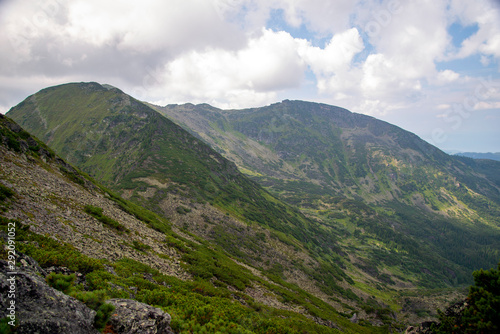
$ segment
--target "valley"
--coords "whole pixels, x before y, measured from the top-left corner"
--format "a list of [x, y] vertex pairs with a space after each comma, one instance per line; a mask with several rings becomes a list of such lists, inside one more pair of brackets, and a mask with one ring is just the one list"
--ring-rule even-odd
[[[17, 194], [6, 201], [4, 219], [16, 219], [29, 226], [30, 238], [50, 233], [58, 241], [70, 244], [84, 256], [117, 268], [127, 261], [167, 281], [173, 280], [183, 293], [168, 296], [192, 303], [201, 294], [207, 310], [233, 304], [235, 315], [249, 312], [263, 327], [254, 326], [252, 331], [263, 333], [274, 325], [293, 334], [302, 324], [314, 332], [386, 332], [390, 329], [403, 330], [407, 325], [437, 318], [436, 310], [464, 297], [475, 269], [495, 267], [500, 257], [500, 197], [499, 162], [449, 156], [409, 132], [377, 119], [332, 106], [301, 101], [287, 101], [260, 108], [240, 110], [221, 110], [206, 104], [155, 106], [140, 102], [111, 86], [94, 83], [75, 83], [47, 88], [27, 98], [6, 115], [20, 125], [3, 125], [2, 184]], [[215, 321], [211, 315], [207, 324], [176, 303], [172, 329], [213, 325]], [[139, 300], [170, 308], [154, 295], [157, 288], [143, 288]], [[72, 193], [57, 192], [63, 179], [71, 185]], [[224, 329], [231, 322], [243, 329], [243, 320], [224, 319]], [[113, 223], [115, 229], [96, 225], [96, 219]], [[28, 255], [41, 254], [32, 246], [26, 248]], [[108, 287], [108, 295], [126, 294]], [[106, 280], [119, 285], [120, 279], [106, 276]]]

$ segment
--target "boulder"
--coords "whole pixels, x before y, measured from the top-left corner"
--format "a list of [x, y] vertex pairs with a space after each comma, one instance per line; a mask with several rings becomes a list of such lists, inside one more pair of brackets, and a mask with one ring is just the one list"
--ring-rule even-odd
[[128, 299], [110, 299], [105, 302], [115, 306], [115, 309], [108, 323], [108, 324], [112, 326], [113, 331], [119, 334], [173, 334], [170, 325], [171, 318], [169, 314], [159, 309], [137, 301]]
[[37, 261], [32, 258], [29, 256], [19, 252], [16, 252], [15, 255], [16, 259], [15, 260], [16, 265], [25, 271], [27, 271], [32, 272], [36, 274], [37, 273], [45, 277], [46, 276], [48, 272], [41, 268]]
[[[17, 334], [29, 333], [48, 334], [80, 334], [99, 333], [93, 326], [96, 313], [78, 300], [48, 286], [44, 278], [35, 273], [33, 268], [24, 268], [20, 267], [10, 268], [6, 261], [0, 260], [0, 318], [6, 317], [11, 313], [15, 315], [19, 321]], [[24, 258], [29, 267], [31, 260]], [[16, 308], [12, 311], [12, 304]], [[12, 312], [7, 308], [11, 308]]]
[[406, 329], [405, 334], [432, 334], [433, 332], [431, 329], [432, 324], [437, 323], [433, 321], [426, 321], [417, 326], [410, 326]]
[[[43, 334], [99, 334], [93, 325], [96, 312], [78, 300], [50, 287], [45, 281], [44, 276], [51, 272], [66, 274], [76, 273], [77, 279], [84, 281], [83, 275], [72, 271], [64, 267], [53, 267], [42, 269], [35, 260], [24, 254], [17, 252], [15, 261], [18, 266], [10, 269], [8, 261], [0, 260], [0, 319], [8, 316], [12, 299], [16, 308], [12, 312], [19, 320], [16, 334], [34, 333]], [[110, 299], [105, 302], [111, 304], [116, 307], [108, 323], [113, 332], [119, 334], [173, 334], [170, 325], [171, 318], [169, 314], [159, 309], [131, 299]], [[14, 278], [16, 284], [12, 283]]]

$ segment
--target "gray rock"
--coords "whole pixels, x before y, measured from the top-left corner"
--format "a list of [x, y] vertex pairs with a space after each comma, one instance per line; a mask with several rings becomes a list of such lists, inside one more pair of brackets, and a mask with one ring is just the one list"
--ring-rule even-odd
[[433, 321], [426, 321], [428, 322], [424, 322], [417, 326], [410, 326], [406, 329], [405, 334], [432, 334], [433, 332], [431, 329], [432, 324], [437, 323]]
[[[98, 333], [93, 324], [96, 313], [78, 300], [52, 288], [46, 284], [44, 278], [38, 275], [32, 270], [19, 267], [14, 268], [17, 274], [12, 274], [7, 262], [0, 259], [0, 318], [8, 316], [10, 312], [7, 308], [11, 306], [11, 301], [15, 301], [15, 315], [20, 322], [16, 333], [60, 334], [81, 334]], [[10, 283], [15, 279], [15, 285]]]
[[8, 122], [5, 123], [6, 127], [8, 128], [15, 133], [17, 133], [21, 132], [22, 128], [16, 123], [12, 121]]
[[110, 299], [105, 302], [115, 306], [115, 309], [111, 318], [107, 324], [110, 324], [115, 332], [119, 334], [173, 334], [170, 325], [171, 318], [169, 314], [159, 309], [137, 301], [128, 299]]

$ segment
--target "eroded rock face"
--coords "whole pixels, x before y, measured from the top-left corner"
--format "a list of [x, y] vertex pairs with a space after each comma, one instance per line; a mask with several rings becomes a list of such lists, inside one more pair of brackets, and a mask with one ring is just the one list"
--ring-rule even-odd
[[159, 309], [137, 301], [128, 299], [110, 299], [105, 302], [115, 306], [115, 309], [111, 318], [108, 323], [110, 324], [115, 332], [121, 334], [175, 334], [171, 331], [170, 324], [171, 318], [169, 314]]
[[[38, 275], [30, 268], [15, 267], [16, 274], [12, 274], [7, 262], [0, 259], [0, 319], [10, 314], [11, 300], [15, 301], [15, 314], [19, 321], [17, 333], [62, 334], [80, 334], [99, 333], [93, 326], [96, 313], [78, 300], [52, 288], [46, 284], [44, 278]], [[14, 294], [13, 298], [8, 298]], [[15, 284], [12, 283], [15, 278]]]

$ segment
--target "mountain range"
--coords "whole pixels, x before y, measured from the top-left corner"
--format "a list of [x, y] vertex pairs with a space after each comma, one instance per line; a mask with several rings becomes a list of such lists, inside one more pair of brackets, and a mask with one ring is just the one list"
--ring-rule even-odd
[[300, 101], [284, 101], [267, 107], [244, 110], [220, 110], [207, 105], [192, 105], [168, 106], [156, 109], [208, 143], [227, 158], [235, 162], [241, 170], [280, 199], [295, 206], [322, 225], [325, 230], [336, 236], [343, 249], [352, 249], [357, 256], [361, 254], [359, 266], [371, 273], [392, 267], [396, 263], [417, 278], [418, 284], [433, 286], [467, 282], [467, 272], [476, 266], [485, 267], [495, 263], [499, 257], [497, 245], [500, 183], [497, 176], [499, 165], [496, 161], [472, 160], [448, 155], [409, 132], [387, 123], [365, 115], [352, 113], [342, 108]]
[[[255, 268], [237, 260], [216, 244], [176, 226], [163, 217], [119, 196], [61, 158], [50, 148], [6, 116], [0, 115], [0, 272], [2, 297], [0, 301], [0, 333], [128, 333], [140, 331], [144, 333], [172, 333], [159, 330], [167, 326], [177, 333], [272, 333], [339, 333], [382, 333], [387, 326], [373, 326], [368, 322], [357, 324], [348, 320], [355, 308], [345, 304], [347, 313], [271, 272]], [[207, 219], [221, 219], [228, 226], [234, 223], [247, 238], [246, 243], [269, 239], [282, 252], [274, 254], [278, 261], [288, 253], [298, 254], [294, 247], [282, 243], [266, 229], [255, 238], [250, 227], [217, 211], [204, 211]], [[9, 283], [14, 274], [16, 278], [14, 289]]]
[[500, 161], [500, 152], [492, 153], [488, 153], [470, 152], [462, 152], [454, 154], [458, 156], [463, 156], [475, 159], [488, 159], [493, 160]]
[[[258, 289], [252, 280], [262, 279], [278, 287], [261, 293], [259, 303], [290, 309], [305, 308], [305, 314], [319, 325], [359, 331], [359, 326], [342, 320], [357, 315], [369, 332], [373, 326], [395, 326], [435, 317], [435, 306], [456, 297], [460, 287], [471, 283], [472, 270], [494, 267], [500, 257], [500, 193], [499, 162], [450, 156], [403, 129], [365, 115], [356, 114], [338, 107], [301, 101], [285, 101], [265, 107], [240, 110], [222, 110], [206, 104], [156, 106], [138, 101], [114, 87], [92, 83], [72, 83], [45, 89], [31, 96], [9, 111], [7, 115], [69, 163], [61, 173], [85, 183], [99, 182], [109, 189], [104, 195], [129, 208], [124, 210], [139, 217], [157, 232], [166, 234], [167, 246], [183, 254], [180, 262], [187, 275], [220, 288], [247, 293]], [[148, 250], [156, 243], [139, 239], [134, 246]], [[280, 304], [265, 298], [277, 294]], [[293, 291], [297, 297], [291, 297], [279, 289]], [[318, 309], [331, 310], [329, 315], [316, 313]]]

